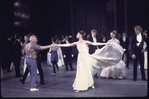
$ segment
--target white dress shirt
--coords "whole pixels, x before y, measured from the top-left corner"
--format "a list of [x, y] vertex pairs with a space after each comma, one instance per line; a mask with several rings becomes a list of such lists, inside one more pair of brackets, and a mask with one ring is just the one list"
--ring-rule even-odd
[[123, 36], [123, 41], [126, 42], [126, 36]]
[[97, 41], [96, 37], [93, 37], [92, 35], [93, 41], [93, 42], [97, 42]]
[[105, 37], [101, 40], [104, 42], [106, 42], [106, 38]]
[[68, 43], [69, 45], [69, 41], [67, 40], [65, 40], [67, 45]]
[[137, 46], [139, 46], [142, 40], [142, 36], [140, 32], [138, 35], [137, 33], [137, 41], [140, 43], [137, 43]]

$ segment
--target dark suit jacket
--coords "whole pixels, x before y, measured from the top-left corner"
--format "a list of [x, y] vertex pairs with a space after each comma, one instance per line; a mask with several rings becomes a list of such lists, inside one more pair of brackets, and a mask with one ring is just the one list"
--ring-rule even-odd
[[130, 38], [126, 37], [126, 41], [124, 43], [123, 38], [122, 36], [120, 39], [120, 44], [124, 49], [128, 50], [129, 44], [129, 39]]
[[22, 48], [20, 43], [16, 40], [13, 42], [14, 55], [16, 57], [20, 57], [22, 55], [21, 50]]
[[108, 39], [107, 37], [105, 42], [103, 42], [103, 37], [102, 39], [101, 37], [100, 42], [105, 43], [109, 40]]
[[[89, 54], [93, 54], [97, 48], [97, 46], [95, 46], [89, 45]], [[93, 42], [93, 38], [91, 37], [90, 36], [89, 41]], [[96, 36], [97, 42], [99, 42], [99, 40]]]
[[[66, 57], [71, 57], [72, 52], [72, 48], [70, 47], [61, 47], [63, 55], [66, 55]], [[63, 42], [62, 43], [62, 44], [66, 44], [66, 41], [65, 41]], [[69, 43], [70, 43], [70, 42], [69, 41]]]
[[[132, 39], [131, 46], [131, 48], [132, 54], [138, 55], [137, 54], [141, 53], [141, 51], [143, 48], [144, 41], [145, 41], [147, 45], [147, 39], [144, 35], [143, 36], [141, 32], [142, 38], [142, 40], [139, 46], [137, 46], [137, 43], [139, 43], [137, 40], [137, 35], [134, 35]], [[147, 47], [144, 49], [147, 50]]]
[[9, 40], [6, 40], [5, 45], [5, 47], [6, 51], [5, 49], [6, 55], [7, 56], [10, 58], [14, 57], [13, 56], [13, 52], [14, 54], [13, 49], [13, 42]]

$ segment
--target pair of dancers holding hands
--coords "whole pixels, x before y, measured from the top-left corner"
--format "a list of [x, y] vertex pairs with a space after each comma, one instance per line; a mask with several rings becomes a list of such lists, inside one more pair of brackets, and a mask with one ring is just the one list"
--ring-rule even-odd
[[[77, 67], [76, 76], [74, 82], [72, 86], [76, 93], [77, 92], [88, 90], [89, 87], [95, 88], [94, 86], [94, 82], [93, 77], [98, 71], [100, 68], [104, 69], [106, 67], [112, 66], [116, 64], [121, 61], [122, 56], [123, 52], [124, 52], [122, 47], [119, 45], [115, 43], [96, 43], [85, 40], [82, 38], [85, 36], [85, 32], [81, 31], [79, 31], [76, 36], [79, 40], [76, 42], [68, 44], [53, 44], [53, 46], [57, 47], [64, 47], [77, 46], [78, 54], [77, 63]], [[90, 55], [88, 49], [88, 45], [98, 46], [101, 45], [106, 45], [100, 49], [97, 49], [94, 54]]]

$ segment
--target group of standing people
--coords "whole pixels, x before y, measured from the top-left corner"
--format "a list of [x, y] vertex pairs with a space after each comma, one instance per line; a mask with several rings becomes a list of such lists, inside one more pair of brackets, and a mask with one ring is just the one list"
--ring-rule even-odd
[[[85, 32], [83, 31], [79, 31], [76, 36], [79, 40], [76, 42], [71, 43], [67, 40], [69, 40], [68, 36], [64, 36], [66, 37], [59, 43], [56, 43], [56, 38], [52, 38], [52, 44], [50, 45], [45, 46], [41, 46], [37, 44], [38, 40], [36, 36], [34, 35], [30, 35], [28, 40], [30, 41], [25, 43], [21, 45], [20, 41], [20, 37], [18, 34], [14, 43], [9, 47], [13, 46], [14, 56], [13, 62], [15, 66], [16, 76], [17, 77], [21, 77], [20, 71], [20, 60], [21, 54], [22, 56], [21, 50], [23, 47], [23, 52], [25, 56], [26, 62], [27, 67], [23, 79], [19, 80], [24, 84], [28, 73], [30, 72], [31, 76], [31, 84], [30, 91], [36, 91], [40, 89], [35, 88], [36, 83], [37, 79], [37, 66], [41, 77], [41, 84], [44, 84], [43, 76], [43, 72], [41, 66], [38, 66], [39, 63], [41, 65], [38, 59], [38, 54], [40, 50], [49, 49], [51, 54], [51, 59], [50, 59], [53, 66], [53, 74], [56, 74], [55, 65], [59, 73], [58, 63], [57, 65], [59, 55], [58, 57], [57, 51], [59, 47], [61, 47], [64, 60], [66, 67], [66, 71], [68, 71], [68, 62], [71, 70], [72, 71], [74, 70], [71, 61], [72, 54], [70, 48], [71, 50], [71, 46], [77, 46], [78, 52], [77, 65], [76, 76], [74, 82], [72, 86], [75, 91], [78, 92], [88, 90], [89, 87], [95, 88], [94, 83], [93, 76], [98, 77], [97, 75], [98, 69], [102, 68], [103, 69], [100, 75], [100, 76], [108, 78], [110, 77], [115, 78], [121, 78], [121, 79], [126, 76], [125, 64], [122, 59], [125, 53], [126, 53], [127, 57], [127, 61], [126, 66], [129, 70], [129, 55], [128, 46], [129, 48], [128, 42], [129, 42], [125, 32], [123, 32], [123, 36], [124, 37], [119, 40], [115, 38], [116, 34], [116, 31], [109, 32], [112, 39], [108, 40], [103, 33], [102, 37], [104, 37], [100, 40], [96, 37], [97, 33], [97, 30], [93, 29], [91, 32], [92, 37], [88, 37], [88, 40], [84, 40]], [[141, 26], [135, 26], [134, 29], [136, 35], [134, 35], [131, 44], [132, 55], [131, 56], [133, 59], [133, 81], [137, 81], [137, 64], [139, 60], [140, 62], [140, 68], [142, 76], [142, 80], [146, 81], [145, 73], [144, 68], [144, 52], [147, 51], [147, 46], [146, 47], [143, 46], [145, 41], [147, 45], [147, 35], [143, 36]], [[7, 71], [10, 72], [10, 67], [9, 67], [8, 66]], [[10, 56], [11, 53], [9, 53], [9, 58]], [[10, 61], [9, 65], [10, 66], [11, 63]], [[98, 43], [101, 42], [103, 43]]]
[[[53, 67], [53, 73], [51, 74], [55, 75], [56, 72], [55, 67], [55, 65], [59, 73], [59, 66], [61, 66], [65, 65], [66, 67], [66, 71], [67, 71], [69, 70], [69, 66], [71, 71], [74, 71], [72, 64], [72, 57], [74, 57], [72, 52], [72, 48], [70, 47], [65, 48], [61, 48], [56, 46], [57, 47], [54, 47], [50, 48], [48, 53], [47, 56], [48, 54], [47, 60], [49, 64], [49, 62], [53, 63], [51, 64]], [[69, 36], [65, 35], [67, 36], [62, 35], [62, 40], [59, 40], [57, 36], [53, 37], [52, 36], [51, 42], [52, 40], [52, 44], [69, 44], [71, 42]]]

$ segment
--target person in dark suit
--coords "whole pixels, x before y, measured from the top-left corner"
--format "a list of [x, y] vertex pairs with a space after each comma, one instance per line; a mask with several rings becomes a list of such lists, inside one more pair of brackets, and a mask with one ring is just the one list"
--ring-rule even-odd
[[[99, 42], [100, 41], [97, 37], [97, 31], [98, 30], [95, 29], [91, 30], [91, 36], [88, 40], [92, 42]], [[89, 54], [93, 54], [98, 47], [99, 46], [93, 46], [89, 45]]]
[[16, 77], [21, 77], [22, 75], [20, 73], [20, 61], [22, 53], [21, 52], [22, 47], [21, 44], [21, 37], [18, 33], [16, 36], [16, 39], [13, 43], [14, 55], [13, 62], [15, 66], [15, 69]]
[[141, 26], [138, 25], [134, 27], [134, 30], [136, 35], [133, 36], [131, 44], [132, 51], [133, 65], [133, 81], [136, 81], [137, 79], [137, 65], [139, 60], [140, 62], [140, 67], [142, 78], [143, 81], [147, 81], [145, 77], [144, 64], [144, 53], [146, 49], [147, 51], [147, 46], [144, 50], [143, 47], [144, 42], [148, 43], [147, 42], [147, 40], [145, 36], [143, 36], [142, 31], [142, 30]]
[[[66, 67], [66, 71], [68, 71], [68, 63], [72, 72], [74, 70], [72, 64], [71, 60], [72, 58], [72, 51], [71, 47], [64, 47], [63, 46], [62, 51], [64, 58], [64, 62]], [[66, 34], [65, 39], [66, 40], [63, 40], [62, 44], [69, 44], [70, 43], [69, 38]]]
[[12, 64], [13, 54], [13, 48], [12, 35], [8, 34], [7, 37], [7, 39], [5, 43], [6, 47], [5, 48], [5, 53], [6, 51], [5, 55], [6, 61], [5, 62], [7, 70], [7, 72], [13, 72], [10, 70], [11, 62]]
[[102, 34], [102, 39], [101, 37], [100, 42], [106, 43], [108, 40], [108, 38], [104, 35], [106, 34]]
[[[99, 39], [97, 37], [97, 31], [98, 30], [95, 29], [91, 30], [91, 36], [88, 40], [92, 42], [99, 42]], [[89, 54], [91, 54], [92, 55], [98, 47], [99, 46], [95, 46], [89, 45]], [[98, 78], [97, 73], [94, 75], [96, 78]]]
[[[108, 39], [105, 35], [106, 34], [102, 34], [102, 36], [100, 40], [100, 42], [105, 43], [109, 40]], [[103, 46], [100, 46], [101, 49]]]
[[123, 61], [124, 59], [124, 55], [125, 53], [127, 57], [126, 66], [129, 70], [129, 49], [128, 51], [129, 45], [129, 39], [126, 35], [126, 33], [127, 32], [123, 31], [122, 36], [120, 39], [120, 44], [123, 48], [125, 50], [123, 56]]

